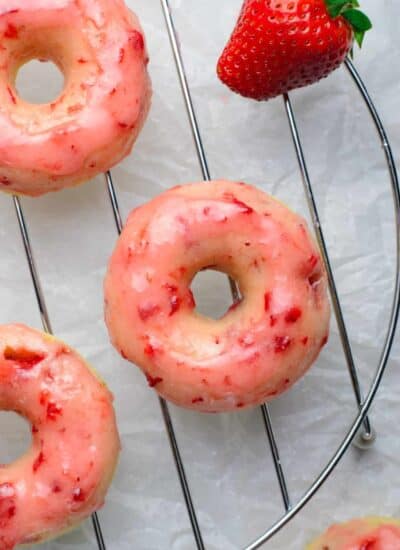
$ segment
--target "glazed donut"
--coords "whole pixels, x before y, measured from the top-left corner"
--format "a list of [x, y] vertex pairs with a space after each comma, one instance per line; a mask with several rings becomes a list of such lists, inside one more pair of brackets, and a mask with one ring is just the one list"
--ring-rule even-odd
[[[178, 405], [204, 412], [220, 412], [257, 405], [271, 399], [286, 390], [307, 371], [328, 339], [330, 310], [326, 292], [326, 277], [317, 248], [309, 234], [305, 221], [275, 199], [245, 184], [215, 181], [178, 187], [163, 194], [131, 214], [110, 261], [105, 281], [105, 317], [112, 342], [122, 356], [137, 364], [160, 395]], [[238, 282], [243, 299], [222, 318], [216, 321], [195, 313], [195, 304], [190, 285], [196, 273], [207, 267], [227, 273]]]
[[307, 550], [400, 550], [400, 521], [389, 518], [377, 517], [369, 517], [371, 518], [356, 519], [343, 524], [332, 525], [323, 535], [307, 547]]
[[0, 326], [0, 410], [14, 411], [25, 417], [32, 425], [32, 445], [29, 451], [17, 461], [0, 467], [0, 550], [10, 550], [19, 544], [40, 542], [73, 527], [101, 507], [116, 465], [120, 447], [111, 395], [103, 383], [78, 354], [56, 339], [22, 325]]
[[[137, 18], [125, 5], [122, 0], [9, 0], [0, 0], [0, 189], [9, 192], [34, 196], [72, 186], [85, 181], [113, 166], [129, 153], [144, 123], [150, 105], [151, 87], [147, 71], [148, 57], [143, 33]], [[15, 87], [16, 74], [22, 65], [35, 58], [54, 62], [65, 75], [65, 84], [61, 95], [50, 104], [29, 104], [19, 96]]]

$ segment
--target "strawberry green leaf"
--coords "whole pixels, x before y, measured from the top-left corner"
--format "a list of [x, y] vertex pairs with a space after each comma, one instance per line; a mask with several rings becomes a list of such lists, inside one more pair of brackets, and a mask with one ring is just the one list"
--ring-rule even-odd
[[325, 1], [329, 15], [333, 18], [335, 18], [342, 14], [345, 10], [359, 7], [358, 0], [325, 0]]
[[329, 14], [332, 18], [336, 18], [340, 16], [343, 16], [353, 28], [355, 40], [361, 48], [364, 39], [365, 33], [372, 28], [372, 24], [370, 20], [363, 12], [359, 10], [359, 0], [324, 0]]
[[350, 22], [354, 29], [366, 32], [372, 28], [372, 24], [369, 18], [362, 12], [358, 10], [354, 9], [347, 9], [342, 15]]
[[361, 31], [354, 31], [354, 37], [356, 41], [360, 48], [362, 47], [363, 41], [365, 36], [365, 32]]
[[369, 18], [362, 12], [356, 9], [347, 9], [341, 14], [351, 25], [353, 27], [355, 40], [356, 40], [357, 44], [361, 47], [364, 39], [365, 33], [372, 28], [372, 24]]

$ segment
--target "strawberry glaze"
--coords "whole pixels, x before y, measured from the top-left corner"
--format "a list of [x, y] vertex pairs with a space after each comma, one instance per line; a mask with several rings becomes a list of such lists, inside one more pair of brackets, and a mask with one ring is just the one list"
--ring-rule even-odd
[[[81, 183], [110, 168], [129, 153], [144, 123], [150, 106], [151, 86], [147, 71], [148, 57], [143, 32], [136, 16], [120, 0], [0, 0], [0, 153], [0, 190], [34, 196]], [[66, 76], [63, 92], [51, 103], [36, 105], [28, 103], [19, 96], [14, 84], [19, 67], [33, 58], [53, 61]]]
[[19, 544], [37, 542], [56, 535], [74, 526], [102, 506], [109, 485], [116, 465], [119, 452], [119, 440], [112, 403], [112, 396], [103, 383], [80, 357], [63, 343], [51, 337], [21, 325], [2, 325], [0, 329], [0, 410], [14, 411], [25, 417], [32, 425], [32, 446], [26, 454], [12, 464], [0, 466], [0, 550], [10, 550]]
[[373, 517], [368, 518], [356, 519], [343, 524], [332, 525], [321, 537], [307, 547], [307, 550], [400, 550], [400, 521], [389, 518]]
[[[132, 212], [110, 261], [105, 283], [105, 318], [113, 344], [124, 357], [137, 364], [146, 375], [150, 386], [167, 399], [179, 405], [200, 411], [228, 411], [255, 405], [273, 398], [289, 388], [307, 371], [326, 342], [329, 329], [330, 310], [326, 290], [326, 277], [317, 248], [306, 228], [306, 222], [277, 200], [245, 184], [218, 181], [184, 186], [171, 190]], [[227, 273], [238, 281], [244, 299], [217, 321], [197, 314], [190, 285], [196, 273], [208, 266]]]

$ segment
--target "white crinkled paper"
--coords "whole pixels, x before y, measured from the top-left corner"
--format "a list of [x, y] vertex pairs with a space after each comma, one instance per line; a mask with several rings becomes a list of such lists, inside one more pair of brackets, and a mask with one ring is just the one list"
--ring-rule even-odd
[[[102, 278], [117, 235], [103, 178], [84, 186], [38, 199], [22, 199], [55, 333], [80, 351], [97, 368], [113, 390], [123, 448], [120, 465], [105, 506], [99, 515], [108, 550], [187, 550], [196, 548], [156, 397], [138, 370], [123, 361], [109, 344], [102, 313]], [[359, 372], [364, 390], [370, 385], [385, 336], [393, 290], [395, 259], [395, 232], [392, 197], [383, 153], [365, 107], [345, 70], [341, 69], [320, 84], [291, 94]], [[171, 1], [212, 176], [249, 181], [274, 194], [307, 216], [299, 172], [281, 98], [260, 104], [240, 98], [221, 85], [215, 75], [215, 64], [237, 15], [241, 0], [175, 0]], [[283, 506], [259, 409], [230, 415], [204, 416], [170, 407], [207, 550], [237, 550], [256, 538], [283, 514]], [[374, 448], [364, 453], [352, 448], [321, 491], [287, 528], [265, 546], [272, 549], [302, 550], [305, 543], [332, 522], [368, 514], [400, 515], [398, 474], [400, 463], [399, 417], [400, 350], [397, 344], [372, 412], [372, 422], [379, 435]], [[197, 181], [201, 176], [158, 0], [131, 0], [127, 3], [139, 14], [146, 32], [151, 58], [150, 69], [154, 86], [154, 101], [149, 120], [131, 157], [112, 172], [124, 217], [133, 208], [178, 182]], [[271, 405], [271, 415], [293, 504], [297, 501], [332, 455], [355, 417], [355, 404], [335, 322], [330, 341], [314, 368], [296, 387]], [[400, 146], [399, 33], [400, 5], [394, 0], [363, 0], [362, 5], [375, 21], [375, 29], [367, 36], [362, 54], [356, 53], [356, 64], [376, 102], [393, 143], [396, 160]], [[41, 329], [40, 320], [10, 197], [0, 195], [0, 323], [19, 321]], [[93, 550], [97, 548], [90, 520], [82, 528], [62, 538], [38, 547], [47, 550]], [[3, 412], [0, 416], [0, 460], [6, 460], [21, 447], [22, 427]], [[198, 284], [204, 309], [220, 311], [226, 300], [224, 281], [207, 278]], [[48, 86], [44, 80], [31, 86]]]

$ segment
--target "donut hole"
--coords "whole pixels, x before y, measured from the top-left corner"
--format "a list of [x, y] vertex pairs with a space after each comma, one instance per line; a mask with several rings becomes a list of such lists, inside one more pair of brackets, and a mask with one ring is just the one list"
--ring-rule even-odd
[[34, 59], [27, 62], [20, 67], [17, 74], [15, 84], [17, 92], [20, 98], [29, 103], [34, 104], [46, 104], [55, 100], [61, 93], [64, 88], [65, 82], [64, 76], [57, 65], [51, 61]]
[[196, 312], [204, 316], [216, 320], [224, 316], [233, 305], [233, 301], [228, 282], [227, 274], [210, 268], [206, 268], [196, 274], [191, 284], [191, 288], [196, 304]]
[[32, 443], [30, 426], [24, 417], [14, 412], [8, 411], [0, 411], [0, 465], [10, 464], [25, 454], [28, 450]]

